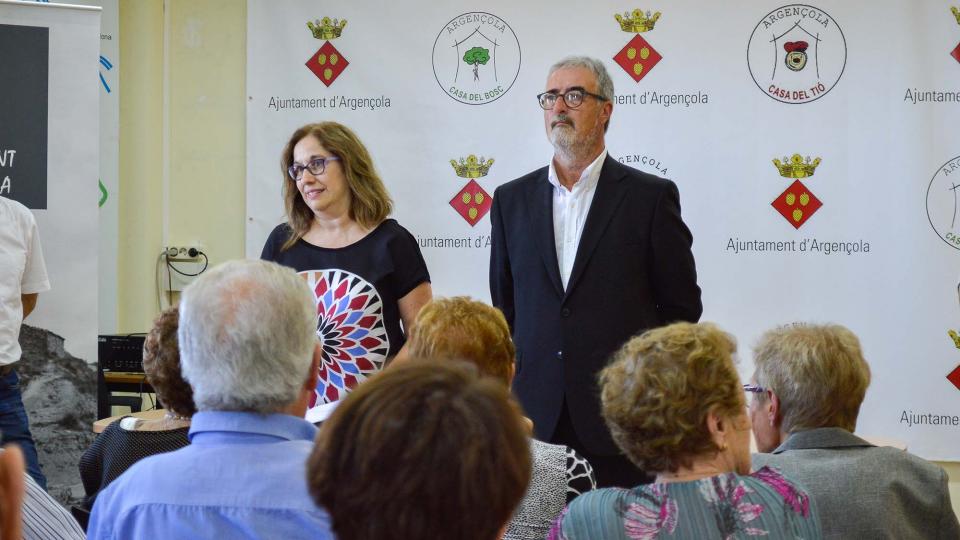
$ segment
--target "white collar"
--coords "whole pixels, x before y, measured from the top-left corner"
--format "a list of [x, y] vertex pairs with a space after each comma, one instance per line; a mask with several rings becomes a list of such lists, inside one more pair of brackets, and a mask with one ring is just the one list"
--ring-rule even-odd
[[[603, 163], [608, 155], [605, 147], [594, 161], [593, 161], [585, 168], [577, 182], [574, 185], [574, 190], [582, 186], [588, 189], [592, 187], [598, 182]], [[556, 171], [553, 158], [551, 159], [548, 170], [548, 180], [556, 189], [565, 189], [560, 183]]]

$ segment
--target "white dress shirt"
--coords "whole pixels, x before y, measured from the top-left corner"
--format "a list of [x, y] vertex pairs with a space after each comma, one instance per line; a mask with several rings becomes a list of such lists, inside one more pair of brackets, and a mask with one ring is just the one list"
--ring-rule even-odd
[[39, 234], [33, 214], [19, 202], [0, 196], [0, 365], [6, 365], [21, 360], [21, 350], [18, 339], [23, 317], [23, 309], [21, 295], [43, 292], [49, 290], [50, 286], [41, 250]]
[[605, 148], [596, 159], [586, 167], [571, 190], [561, 185], [552, 159], [548, 171], [548, 180], [553, 186], [553, 220], [556, 250], [561, 278], [565, 290], [571, 273], [586, 219], [595, 193], [602, 166], [607, 154]]

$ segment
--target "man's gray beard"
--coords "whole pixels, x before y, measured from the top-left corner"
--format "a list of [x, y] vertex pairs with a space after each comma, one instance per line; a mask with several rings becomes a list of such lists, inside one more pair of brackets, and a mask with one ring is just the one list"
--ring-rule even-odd
[[587, 153], [594, 146], [598, 136], [596, 131], [586, 134], [578, 140], [575, 131], [572, 127], [557, 129], [561, 126], [554, 126], [551, 131], [550, 141], [555, 149], [555, 153], [567, 160], [572, 161], [577, 161]]
[[551, 131], [551, 142], [554, 147], [557, 154], [566, 156], [570, 156], [573, 148], [576, 143], [575, 138], [575, 132], [572, 127], [559, 125], [553, 127]]

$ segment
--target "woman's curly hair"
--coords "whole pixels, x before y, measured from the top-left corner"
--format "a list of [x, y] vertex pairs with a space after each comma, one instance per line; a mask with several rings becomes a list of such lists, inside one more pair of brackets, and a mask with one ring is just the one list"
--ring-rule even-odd
[[602, 412], [614, 440], [632, 462], [643, 470], [654, 472], [676, 471], [680, 466], [689, 466], [695, 456], [719, 450], [711, 436], [706, 419], [711, 410], [723, 416], [741, 415], [745, 402], [739, 376], [732, 357], [736, 350], [734, 338], [711, 323], [676, 323], [671, 325], [651, 330], [628, 341], [614, 356], [611, 362], [600, 374]]
[[193, 388], [185, 381], [181, 372], [177, 332], [179, 324], [179, 309], [175, 306], [161, 312], [154, 322], [154, 326], [146, 337], [143, 353], [143, 367], [147, 381], [155, 390], [158, 398], [166, 409], [179, 416], [190, 417], [197, 411], [193, 398]]

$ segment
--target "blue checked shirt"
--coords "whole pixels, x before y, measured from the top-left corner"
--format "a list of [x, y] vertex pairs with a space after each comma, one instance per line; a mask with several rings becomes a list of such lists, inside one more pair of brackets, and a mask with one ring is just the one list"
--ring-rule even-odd
[[314, 504], [307, 491], [305, 466], [317, 428], [303, 419], [283, 414], [265, 415], [237, 412], [201, 412], [194, 415], [189, 434], [191, 445], [176, 451], [152, 456], [141, 460], [108, 486], [97, 498], [87, 532], [90, 539], [185, 538], [222, 538], [241, 539], [268, 538], [334, 540], [328, 514]]

